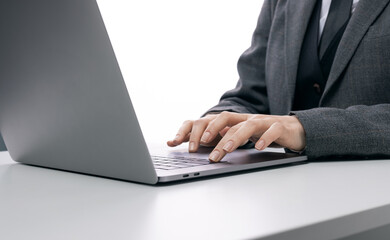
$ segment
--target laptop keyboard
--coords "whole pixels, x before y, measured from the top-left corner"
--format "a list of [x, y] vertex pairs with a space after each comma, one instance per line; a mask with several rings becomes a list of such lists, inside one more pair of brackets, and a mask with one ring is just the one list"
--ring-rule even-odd
[[196, 158], [184, 157], [174, 157], [156, 156], [152, 156], [152, 158], [154, 165], [156, 169], [167, 170], [173, 170], [177, 169], [193, 167], [210, 164], [209, 160], [207, 159]]

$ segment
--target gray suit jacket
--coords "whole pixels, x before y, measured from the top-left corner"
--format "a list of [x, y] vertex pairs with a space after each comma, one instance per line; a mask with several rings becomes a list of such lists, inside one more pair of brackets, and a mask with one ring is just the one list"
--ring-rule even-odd
[[[315, 158], [333, 155], [384, 156], [390, 156], [390, 11], [389, 0], [361, 0], [358, 4], [346, 29], [337, 51], [331, 71], [318, 108], [302, 111], [292, 112], [299, 118], [305, 129], [307, 142], [306, 153], [310, 158]], [[243, 53], [238, 62], [238, 70], [240, 78], [235, 89], [227, 92], [223, 95], [219, 104], [212, 108], [208, 112], [231, 111], [245, 113], [258, 113], [283, 115], [291, 113], [300, 51], [308, 22], [316, 0], [265, 0], [253, 38], [251, 47]]]

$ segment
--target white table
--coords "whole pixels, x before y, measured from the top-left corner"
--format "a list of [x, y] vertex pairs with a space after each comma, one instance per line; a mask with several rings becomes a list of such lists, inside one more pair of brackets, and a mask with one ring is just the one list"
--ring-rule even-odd
[[306, 164], [208, 179], [161, 186], [151, 186], [47, 169], [19, 164], [12, 161], [7, 152], [0, 154], [0, 239], [8, 240], [19, 239], [70, 239], [74, 240], [81, 239], [239, 239], [257, 238], [262, 239], [336, 239], [390, 224], [390, 160], [344, 161], [314, 162]]

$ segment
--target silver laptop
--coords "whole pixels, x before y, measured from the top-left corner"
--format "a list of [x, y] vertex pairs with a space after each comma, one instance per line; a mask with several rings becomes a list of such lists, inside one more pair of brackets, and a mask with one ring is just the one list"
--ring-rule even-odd
[[[161, 151], [161, 149], [148, 149], [141, 131], [99, 10], [95, 0], [11, 0], [0, 2], [0, 129], [11, 157], [16, 161], [27, 164], [150, 184], [194, 178], [217, 174], [305, 161], [307, 157], [294, 154], [259, 152], [255, 150], [240, 150], [225, 157], [223, 162], [214, 164], [208, 162], [209, 149], [201, 149], [199, 153], [191, 154], [184, 150]], [[160, 156], [152, 157], [149, 153], [158, 152]]]

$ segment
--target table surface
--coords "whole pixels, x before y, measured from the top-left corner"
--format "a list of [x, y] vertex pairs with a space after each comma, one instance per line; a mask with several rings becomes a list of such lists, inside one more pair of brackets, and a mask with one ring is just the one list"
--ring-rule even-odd
[[0, 158], [0, 239], [18, 239], [155, 239], [246, 239], [250, 238], [269, 239], [334, 239], [382, 226], [390, 223], [390, 160], [331, 161], [313, 162], [305, 164], [237, 174], [167, 185], [152, 186], [108, 179], [24, 165], [13, 162], [7, 152], [2, 152]]

